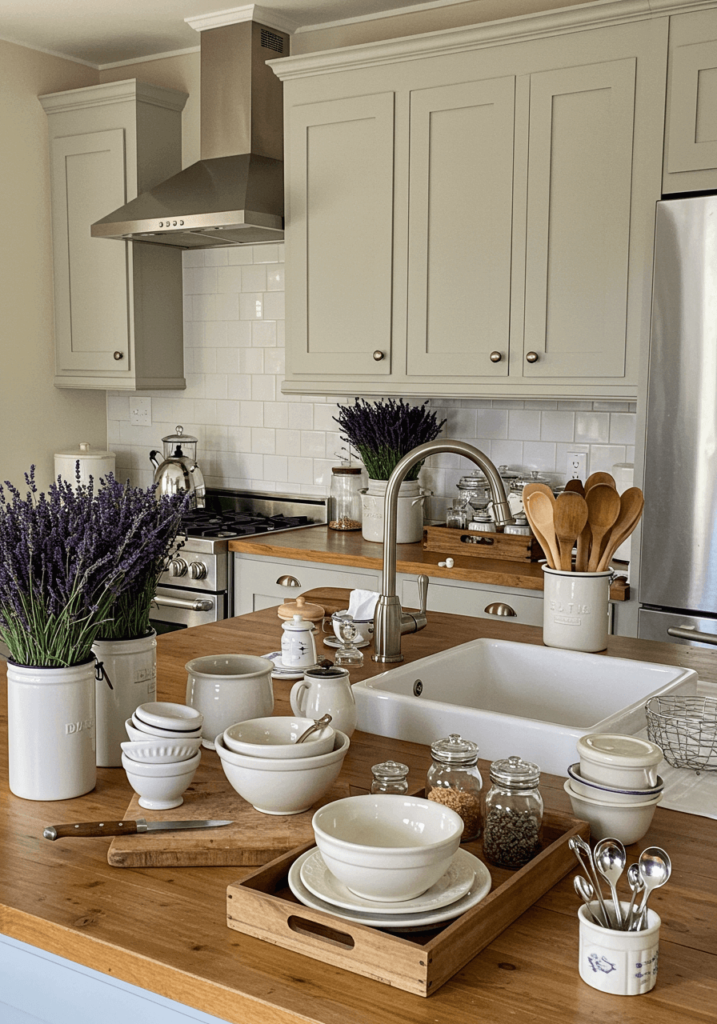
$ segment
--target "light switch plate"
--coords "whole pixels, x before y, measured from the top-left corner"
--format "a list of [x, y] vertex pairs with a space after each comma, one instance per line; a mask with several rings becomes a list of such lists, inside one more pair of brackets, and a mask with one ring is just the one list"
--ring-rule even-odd
[[152, 424], [151, 405], [151, 398], [130, 397], [130, 421], [131, 425], [148, 426]]
[[587, 474], [587, 452], [568, 452], [566, 470], [568, 479], [578, 479], [585, 482]]

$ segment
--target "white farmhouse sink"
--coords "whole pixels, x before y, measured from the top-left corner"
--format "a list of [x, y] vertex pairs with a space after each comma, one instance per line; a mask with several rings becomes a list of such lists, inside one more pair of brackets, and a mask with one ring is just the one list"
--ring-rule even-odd
[[454, 731], [479, 744], [481, 758], [492, 759], [517, 754], [538, 764], [543, 771], [564, 776], [568, 765], [576, 761], [576, 741], [581, 735], [596, 731], [634, 734], [645, 726], [644, 702], [650, 695], [667, 693], [696, 694], [697, 676], [693, 670], [519, 643], [481, 638], [357, 683], [353, 687], [358, 713], [358, 728], [375, 734], [427, 744]]

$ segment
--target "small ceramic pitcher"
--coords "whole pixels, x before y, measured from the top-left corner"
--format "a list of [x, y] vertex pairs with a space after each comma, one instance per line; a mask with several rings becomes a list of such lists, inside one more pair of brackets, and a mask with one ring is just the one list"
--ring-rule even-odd
[[336, 666], [308, 670], [304, 675], [304, 679], [294, 684], [290, 694], [290, 702], [293, 713], [298, 717], [317, 719], [328, 713], [332, 715], [331, 726], [350, 737], [356, 728], [357, 720], [357, 711], [352, 688], [347, 670]]
[[283, 632], [281, 645], [282, 653], [281, 661], [283, 666], [298, 669], [311, 668], [316, 664], [317, 658], [315, 643], [313, 635], [313, 622], [304, 619], [301, 615], [295, 614], [291, 619], [284, 622], [282, 626]]

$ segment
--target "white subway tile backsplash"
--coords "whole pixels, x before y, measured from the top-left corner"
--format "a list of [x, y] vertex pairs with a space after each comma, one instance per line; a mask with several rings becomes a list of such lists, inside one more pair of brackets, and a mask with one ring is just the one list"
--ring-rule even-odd
[[253, 427], [251, 431], [251, 450], [256, 453], [271, 455], [275, 453], [275, 432], [273, 429], [264, 427]]
[[283, 262], [283, 245], [271, 244], [253, 246], [251, 250], [254, 264], [264, 263], [272, 263]]
[[536, 437], [540, 437], [540, 412], [536, 410], [526, 410], [522, 409], [509, 411], [508, 429], [508, 435], [509, 439], [521, 439]]
[[[204, 257], [204, 265], [208, 267], [212, 266], [217, 267], [221, 267], [226, 266], [228, 262], [227, 249], [220, 247], [217, 247], [200, 251]], [[188, 266], [188, 261], [184, 260], [184, 265]]]
[[217, 292], [217, 272], [216, 268], [211, 267], [199, 267], [195, 268], [185, 268], [183, 272], [183, 290], [185, 294], [191, 295]]
[[635, 435], [636, 419], [635, 414], [627, 413], [611, 413], [610, 418], [610, 424], [609, 439], [610, 443], [632, 445], [635, 441]]
[[301, 456], [322, 459], [326, 456], [326, 436], [324, 432], [320, 431], [301, 431]]
[[266, 292], [263, 297], [264, 302], [263, 315], [264, 319], [275, 320], [284, 319], [285, 315], [284, 291], [273, 291], [271, 292]]
[[284, 291], [284, 280], [285, 278], [283, 265], [276, 264], [267, 268], [267, 282], [266, 286], [268, 291]]
[[[263, 350], [265, 357], [265, 372], [283, 377], [285, 373], [285, 350], [282, 348], [267, 348]], [[279, 390], [281, 381], [277, 382], [277, 390]]]
[[217, 270], [217, 280], [218, 292], [231, 294], [238, 293], [242, 290], [242, 270], [245, 269], [240, 266], [225, 266]]
[[263, 317], [263, 295], [256, 292], [254, 293], [244, 293], [239, 296], [239, 318], [242, 320], [261, 320]]
[[264, 475], [265, 481], [271, 480], [280, 483], [286, 482], [288, 478], [288, 458], [283, 455], [264, 455]]
[[243, 373], [227, 374], [227, 397], [234, 400], [246, 401], [251, 399], [251, 376]]
[[239, 372], [247, 375], [264, 373], [264, 350], [252, 348], [248, 348], [241, 351], [239, 359]]
[[579, 442], [592, 443], [606, 443], [609, 439], [609, 417], [608, 413], [577, 412], [575, 418], [575, 432], [574, 439]]
[[574, 413], [566, 411], [555, 411], [550, 410], [541, 412], [541, 419], [540, 436], [541, 440], [554, 442], [571, 441], [574, 436]]
[[250, 347], [252, 344], [252, 324], [245, 321], [234, 321], [225, 324], [227, 344], [231, 346], [242, 347]]
[[530, 470], [537, 470], [551, 473], [556, 470], [556, 444], [540, 441], [525, 441], [523, 444], [523, 463], [526, 468]]
[[228, 397], [227, 390], [227, 375], [222, 373], [209, 373], [205, 375], [205, 389], [206, 397], [210, 399], [225, 399]]
[[299, 403], [289, 405], [289, 415], [288, 413], [289, 428], [293, 430], [313, 430], [313, 406]]
[[273, 375], [263, 374], [254, 374], [252, 377], [252, 400], [262, 402], [273, 402], [276, 394], [276, 379]]
[[251, 322], [251, 344], [255, 347], [275, 347], [278, 343], [278, 339], [277, 322], [272, 320], [265, 321], [259, 320], [255, 320]]
[[216, 367], [217, 373], [226, 374], [235, 374], [240, 372], [240, 349], [226, 347], [226, 348], [216, 348]]
[[287, 480], [292, 483], [314, 486], [313, 463], [313, 459], [300, 457], [288, 459], [288, 465]]
[[625, 446], [592, 444], [590, 448], [589, 461], [589, 473], [600, 472], [611, 472], [613, 464], [627, 461]]
[[254, 293], [263, 292], [267, 290], [267, 273], [265, 265], [257, 264], [243, 266], [241, 269], [241, 292]]
[[240, 404], [240, 425], [254, 427], [259, 426], [263, 426], [263, 403], [259, 401], [242, 401]]
[[299, 456], [301, 452], [301, 433], [295, 430], [281, 429], [276, 429], [276, 453], [288, 456]]
[[249, 264], [253, 262], [251, 247], [247, 246], [239, 246], [235, 247], [231, 247], [227, 249], [227, 260], [228, 264], [233, 266]]
[[477, 412], [477, 432], [476, 436], [492, 439], [505, 439], [508, 435], [508, 412], [500, 409], [479, 409]]
[[266, 402], [264, 405], [264, 424], [268, 427], [286, 429], [288, 426], [288, 407], [286, 403], [278, 402]]
[[523, 465], [523, 442], [514, 440], [492, 440], [490, 443], [490, 451], [485, 453], [489, 456], [496, 466], [505, 465], [512, 467], [518, 467]]

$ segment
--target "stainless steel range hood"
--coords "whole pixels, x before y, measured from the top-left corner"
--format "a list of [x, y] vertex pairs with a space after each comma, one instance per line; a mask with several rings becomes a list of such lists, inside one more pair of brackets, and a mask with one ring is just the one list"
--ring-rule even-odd
[[91, 236], [162, 244], [185, 248], [200, 248], [283, 240], [283, 116], [282, 85], [265, 61], [289, 53], [289, 35], [250, 21], [203, 31], [201, 37], [201, 160], [141, 195], [91, 226]]

